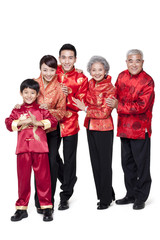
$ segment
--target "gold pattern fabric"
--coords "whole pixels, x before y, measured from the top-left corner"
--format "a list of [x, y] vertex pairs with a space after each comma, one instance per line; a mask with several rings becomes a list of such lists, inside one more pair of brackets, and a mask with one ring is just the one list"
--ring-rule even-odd
[[[48, 84], [46, 88], [44, 86], [44, 81], [43, 83], [42, 75], [39, 75], [41, 76], [37, 79], [34, 79], [39, 83], [40, 87], [40, 92], [39, 96], [37, 100], [38, 104], [42, 104], [46, 103], [51, 114], [59, 121], [64, 117], [66, 110], [66, 98], [65, 94], [62, 91], [60, 84], [57, 80], [57, 76]], [[46, 131], [46, 132], [50, 132], [56, 130], [56, 126], [55, 128], [51, 128]]]
[[85, 119], [84, 126], [90, 130], [105, 131], [113, 130], [114, 126], [113, 125], [113, 121], [111, 116], [112, 108], [108, 107], [106, 103], [106, 99], [109, 97], [112, 98], [116, 93], [116, 88], [112, 85], [111, 80], [111, 76], [108, 75], [106, 79], [104, 79], [100, 82], [96, 82], [93, 78], [89, 82], [89, 86], [86, 97], [86, 105], [88, 106], [87, 110], [87, 114]]

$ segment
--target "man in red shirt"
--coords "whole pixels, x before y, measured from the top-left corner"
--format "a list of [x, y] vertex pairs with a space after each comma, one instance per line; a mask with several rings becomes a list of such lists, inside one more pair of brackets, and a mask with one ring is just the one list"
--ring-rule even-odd
[[125, 204], [134, 203], [133, 209], [143, 209], [145, 206], [145, 202], [149, 195], [151, 183], [150, 168], [150, 145], [151, 129], [152, 111], [154, 100], [154, 82], [152, 78], [143, 70], [143, 54], [140, 50], [134, 49], [127, 52], [127, 59], [126, 61], [128, 69], [120, 73], [116, 82], [117, 92], [117, 98], [109, 99], [107, 101], [108, 106], [112, 107], [117, 109], [118, 117], [118, 121], [117, 134], [121, 139], [122, 163], [122, 167], [124, 172], [125, 184], [127, 192], [125, 197], [115, 202], [120, 205]]
[[[76, 98], [81, 101], [85, 101], [86, 92], [88, 87], [88, 80], [86, 76], [82, 73], [77, 72], [74, 66], [76, 59], [76, 50], [74, 46], [70, 44], [66, 44], [61, 47], [59, 54], [59, 60], [61, 65], [57, 67], [57, 72], [58, 80], [61, 84], [63, 90], [67, 96], [66, 105], [66, 113], [64, 117], [60, 122], [60, 126], [59, 143], [63, 137], [63, 153], [64, 161], [63, 168], [59, 169], [59, 175], [63, 174], [63, 178], [61, 187], [62, 191], [60, 194], [60, 199], [59, 210], [64, 210], [69, 208], [68, 200], [73, 195], [73, 189], [77, 179], [76, 174], [76, 157], [78, 134], [79, 129], [78, 118], [78, 114], [79, 108], [74, 105], [73, 99]], [[57, 162], [63, 163], [59, 153], [57, 157]]]

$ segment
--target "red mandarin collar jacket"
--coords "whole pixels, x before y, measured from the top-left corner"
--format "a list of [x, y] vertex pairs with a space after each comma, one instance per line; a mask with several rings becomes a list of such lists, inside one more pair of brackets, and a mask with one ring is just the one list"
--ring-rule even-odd
[[88, 87], [88, 80], [86, 76], [82, 73], [78, 73], [75, 69], [75, 68], [69, 72], [64, 72], [62, 68], [62, 66], [58, 66], [57, 70], [58, 80], [61, 83], [67, 86], [68, 88], [69, 93], [67, 97], [66, 108], [66, 112], [65, 116], [60, 122], [61, 136], [63, 137], [72, 135], [77, 134], [79, 130], [78, 115], [79, 107], [78, 109], [75, 105], [74, 107], [73, 97], [74, 98], [85, 101], [86, 94]]
[[[23, 104], [20, 109], [13, 109], [10, 115], [5, 121], [6, 126], [9, 131], [18, 131], [18, 139], [17, 143], [16, 154], [28, 152], [40, 153], [44, 153], [49, 151], [48, 148], [47, 139], [45, 131], [45, 129], [52, 127], [56, 127], [57, 123], [57, 119], [50, 114], [48, 110], [42, 109], [40, 109], [38, 104], [35, 102], [31, 104], [27, 104], [25, 103]], [[34, 115], [36, 116], [37, 121], [41, 121], [44, 125], [44, 127], [34, 127], [30, 125], [25, 128], [21, 128], [17, 126], [18, 121], [21, 120], [25, 119], [29, 117], [29, 111]]]
[[134, 139], [144, 139], [146, 130], [150, 138], [151, 135], [151, 130], [152, 110], [155, 96], [154, 91], [154, 81], [146, 72], [142, 70], [139, 74], [135, 75], [131, 75], [128, 70], [126, 70], [119, 74], [116, 84], [117, 89], [118, 109], [117, 108], [118, 116], [118, 121], [117, 136]]
[[[60, 84], [57, 79], [57, 77], [56, 77], [50, 82], [49, 83], [45, 89], [44, 87], [44, 83], [42, 77], [42, 75], [39, 75], [41, 76], [37, 79], [34, 79], [39, 83], [40, 87], [40, 90], [39, 95], [37, 99], [38, 104], [41, 104], [46, 103], [51, 114], [59, 121], [64, 117], [66, 110], [66, 97], [64, 93], [62, 91]], [[57, 126], [53, 128], [47, 129], [46, 133], [56, 130]]]
[[86, 105], [88, 106], [87, 110], [87, 114], [85, 119], [84, 126], [90, 130], [105, 131], [113, 130], [114, 126], [113, 125], [113, 121], [111, 116], [112, 108], [108, 107], [106, 103], [106, 99], [109, 97], [111, 98], [116, 95], [115, 94], [116, 90], [114, 86], [112, 85], [111, 80], [111, 76], [108, 75], [106, 79], [102, 80], [101, 82], [97, 82], [93, 79], [92, 78], [89, 82], [89, 86], [86, 97]]

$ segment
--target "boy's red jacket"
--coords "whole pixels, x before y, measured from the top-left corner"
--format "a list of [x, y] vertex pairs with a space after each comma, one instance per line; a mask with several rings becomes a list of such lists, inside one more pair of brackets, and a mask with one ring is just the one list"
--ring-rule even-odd
[[[42, 109], [40, 109], [38, 104], [35, 102], [31, 104], [27, 104], [25, 103], [23, 104], [20, 109], [13, 109], [9, 117], [5, 119], [5, 123], [8, 130], [11, 131], [18, 131], [18, 139], [17, 143], [16, 154], [28, 152], [40, 153], [44, 153], [49, 151], [48, 148], [47, 139], [45, 129], [47, 129], [51, 127], [55, 127], [57, 124], [57, 119], [50, 114], [48, 110]], [[44, 127], [35, 127], [31, 125], [27, 126], [17, 127], [17, 124], [19, 120], [21, 120], [25, 119], [29, 117], [29, 111], [34, 115], [36, 116], [37, 121], [42, 121], [44, 125]]]

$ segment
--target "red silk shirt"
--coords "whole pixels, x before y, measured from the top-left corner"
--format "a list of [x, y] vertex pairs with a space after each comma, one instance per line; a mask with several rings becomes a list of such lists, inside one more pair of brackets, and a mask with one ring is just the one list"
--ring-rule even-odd
[[[66, 110], [66, 97], [64, 93], [62, 91], [60, 84], [57, 80], [57, 77], [56, 77], [50, 82], [49, 83], [46, 88], [44, 88], [44, 84], [41, 74], [40, 77], [38, 79], [34, 79], [39, 83], [40, 87], [39, 97], [37, 99], [38, 104], [41, 104], [46, 103], [51, 114], [59, 121], [64, 117]], [[46, 133], [56, 130], [57, 127], [56, 126], [53, 128], [47, 129]]]
[[106, 99], [109, 97], [111, 98], [116, 95], [115, 94], [116, 88], [112, 85], [111, 80], [111, 76], [108, 75], [106, 79], [102, 80], [101, 82], [97, 82], [93, 79], [92, 78], [89, 82], [89, 86], [86, 97], [86, 105], [88, 106], [87, 110], [87, 114], [85, 119], [84, 126], [90, 130], [105, 131], [113, 130], [114, 126], [113, 125], [113, 121], [111, 116], [112, 108], [108, 107], [106, 103]]
[[154, 91], [154, 81], [146, 72], [142, 70], [139, 74], [135, 75], [131, 75], [128, 70], [126, 70], [119, 74], [116, 84], [117, 89], [118, 109], [117, 108], [118, 116], [118, 121], [117, 136], [126, 138], [137, 139], [145, 139], [145, 132], [147, 131], [150, 138], [151, 135], [151, 128], [152, 110], [155, 96]]
[[[28, 152], [40, 153], [44, 153], [49, 151], [48, 148], [47, 139], [45, 131], [45, 129], [52, 127], [55, 127], [57, 124], [57, 119], [50, 114], [48, 110], [42, 109], [40, 109], [38, 104], [35, 102], [31, 104], [28, 104], [24, 103], [21, 107], [20, 109], [13, 109], [10, 115], [5, 121], [6, 126], [9, 131], [18, 131], [18, 139], [17, 143], [16, 154]], [[21, 127], [17, 127], [18, 122], [19, 120], [23, 120], [29, 117], [29, 111], [34, 115], [36, 116], [37, 121], [41, 121], [44, 125], [44, 127], [34, 127], [30, 125], [23, 126]]]
[[62, 66], [58, 66], [57, 73], [59, 82], [67, 86], [68, 88], [69, 93], [67, 97], [66, 110], [66, 112], [65, 117], [60, 121], [61, 137], [70, 136], [78, 133], [79, 129], [78, 116], [79, 107], [78, 109], [75, 105], [74, 107], [73, 97], [74, 98], [85, 101], [86, 94], [88, 87], [88, 80], [86, 76], [82, 73], [78, 73], [73, 67], [73, 70], [65, 73], [62, 68]]

